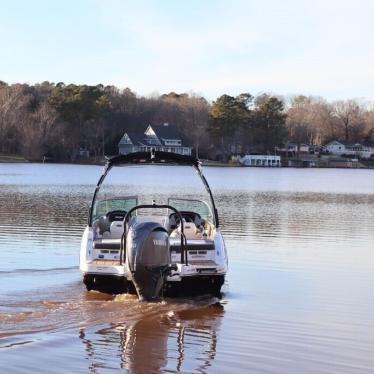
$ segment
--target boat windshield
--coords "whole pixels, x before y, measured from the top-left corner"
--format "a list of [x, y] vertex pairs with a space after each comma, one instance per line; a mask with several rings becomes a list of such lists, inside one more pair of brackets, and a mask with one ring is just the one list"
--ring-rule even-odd
[[188, 199], [172, 198], [168, 198], [168, 205], [172, 206], [181, 212], [188, 211], [192, 212], [197, 213], [204, 219], [210, 222], [213, 222], [213, 215], [210, 206], [205, 202], [200, 200]]
[[117, 210], [128, 211], [132, 208], [138, 205], [138, 201], [137, 197], [132, 196], [130, 197], [118, 197], [109, 199], [101, 200], [97, 200], [93, 208], [93, 213], [92, 215], [93, 219], [100, 218], [98, 217], [105, 216], [109, 212]]
[[[202, 218], [216, 226], [214, 214], [214, 208], [210, 196], [201, 180], [196, 174], [196, 170], [190, 166], [178, 165], [129, 165], [123, 166], [113, 167], [108, 174], [104, 183], [102, 182], [94, 198], [92, 209], [91, 222], [98, 218], [106, 215], [109, 211], [118, 210], [128, 211], [136, 205], [150, 205], [154, 203], [157, 205], [169, 205], [180, 211], [196, 212]], [[140, 216], [168, 216], [167, 209], [150, 209], [146, 208], [137, 210], [135, 213]]]

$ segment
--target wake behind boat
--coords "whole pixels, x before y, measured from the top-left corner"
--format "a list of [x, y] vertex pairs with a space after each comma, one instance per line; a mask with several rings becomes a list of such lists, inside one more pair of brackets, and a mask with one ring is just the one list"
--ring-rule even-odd
[[[226, 248], [219, 227], [219, 219], [213, 196], [207, 181], [203, 174], [199, 160], [192, 157], [166, 152], [149, 151], [116, 156], [108, 160], [104, 171], [97, 184], [90, 209], [88, 223], [82, 238], [80, 258], [80, 268], [83, 274], [83, 280], [88, 290], [95, 290], [113, 293], [137, 293], [140, 300], [156, 300], [163, 296], [178, 296], [208, 294], [219, 295], [228, 267]], [[105, 178], [112, 168], [131, 165], [165, 165], [166, 170], [171, 165], [190, 166], [195, 169], [203, 184], [208, 201], [169, 196], [166, 202], [156, 202], [156, 196], [148, 196], [141, 201], [140, 196], [101, 196], [100, 191]]]

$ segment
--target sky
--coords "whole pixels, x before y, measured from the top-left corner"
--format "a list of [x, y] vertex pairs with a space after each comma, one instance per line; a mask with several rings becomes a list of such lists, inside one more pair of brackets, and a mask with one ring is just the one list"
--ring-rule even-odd
[[321, 96], [329, 100], [356, 98], [374, 99], [374, 0], [255, 0], [65, 0], [61, 1], [43, 0], [0, 0], [0, 79], [9, 83], [19, 82], [32, 84], [43, 81], [88, 84], [114, 85], [120, 88], [128, 87], [140, 95], [171, 92], [194, 92], [212, 100], [223, 94], [237, 95], [245, 91], [255, 95], [265, 92], [282, 95], [294, 95], [299, 94]]

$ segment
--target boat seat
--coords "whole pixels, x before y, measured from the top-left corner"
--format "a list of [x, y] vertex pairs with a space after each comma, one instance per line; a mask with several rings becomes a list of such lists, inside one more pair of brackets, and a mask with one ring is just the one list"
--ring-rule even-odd
[[[202, 233], [193, 222], [185, 222], [184, 225], [184, 234], [187, 240], [190, 239], [201, 239], [202, 237]], [[170, 237], [173, 238], [180, 237], [181, 227], [179, 226], [171, 232]]]
[[[202, 240], [187, 240], [187, 250], [195, 250], [202, 251], [213, 250], [215, 249], [214, 242], [215, 241], [211, 240], [204, 239]], [[181, 243], [179, 238], [177, 239], [171, 239], [170, 242], [170, 250], [176, 253], [180, 253], [181, 251]]]
[[122, 236], [124, 232], [124, 225], [123, 221], [113, 221], [110, 226], [110, 238], [115, 239], [120, 239]]
[[[206, 240], [187, 240], [187, 250], [213, 250], [215, 249], [214, 245], [214, 241], [204, 239]], [[103, 239], [100, 241], [96, 241], [92, 244], [94, 249], [101, 249], [118, 250], [120, 249], [121, 239]], [[176, 239], [170, 239], [170, 250], [180, 254], [181, 248], [180, 238]]]
[[93, 248], [103, 250], [101, 249], [114, 250], [120, 250], [121, 239], [103, 239], [100, 241], [95, 241], [93, 244]]

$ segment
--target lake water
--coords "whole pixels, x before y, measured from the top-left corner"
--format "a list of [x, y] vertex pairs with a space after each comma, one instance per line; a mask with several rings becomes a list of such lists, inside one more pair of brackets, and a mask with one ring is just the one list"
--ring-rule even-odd
[[[78, 266], [80, 237], [86, 222], [88, 205], [102, 168], [97, 166], [34, 164], [0, 164], [0, 343], [0, 373], [98, 373], [121, 372], [142, 373], [173, 372], [196, 373], [374, 373], [374, 170], [222, 168], [205, 168], [205, 173], [216, 197], [222, 228], [229, 254], [229, 270], [222, 300], [206, 297], [197, 299], [168, 300], [157, 304], [139, 303], [136, 297], [126, 295], [114, 296], [86, 291], [82, 284]], [[190, 195], [198, 193], [183, 167], [171, 167], [167, 178], [158, 178], [164, 167], [131, 168], [129, 178], [140, 177], [140, 186], [135, 188], [145, 197], [155, 193], [165, 197], [168, 189]], [[113, 188], [120, 188], [114, 176]]]

